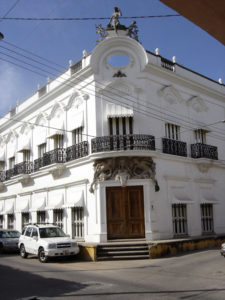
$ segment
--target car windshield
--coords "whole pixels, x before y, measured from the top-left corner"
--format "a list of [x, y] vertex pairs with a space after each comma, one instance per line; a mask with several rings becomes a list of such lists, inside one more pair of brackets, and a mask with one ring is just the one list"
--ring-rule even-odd
[[18, 238], [20, 237], [20, 233], [17, 231], [1, 231], [0, 234], [0, 238]]
[[61, 228], [53, 227], [49, 227], [47, 228], [41, 228], [39, 229], [40, 235], [41, 238], [45, 238], [60, 237], [65, 237], [66, 235]]

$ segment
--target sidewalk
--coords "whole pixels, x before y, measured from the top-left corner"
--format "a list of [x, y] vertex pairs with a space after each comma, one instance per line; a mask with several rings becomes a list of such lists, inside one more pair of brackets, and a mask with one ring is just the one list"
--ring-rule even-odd
[[86, 243], [84, 242], [79, 244], [81, 251], [79, 257], [81, 260], [88, 261], [94, 261], [92, 262], [98, 261], [97, 254], [97, 247], [100, 245], [110, 245], [114, 244], [114, 245], [119, 243], [125, 245], [142, 243], [145, 242], [149, 247], [149, 259], [159, 258], [167, 256], [171, 256], [195, 250], [200, 250], [218, 247], [225, 241], [225, 235], [213, 235], [211, 236], [189, 237], [176, 239], [162, 240], [155, 240], [149, 241], [143, 240], [130, 240], [110, 241], [106, 243]]

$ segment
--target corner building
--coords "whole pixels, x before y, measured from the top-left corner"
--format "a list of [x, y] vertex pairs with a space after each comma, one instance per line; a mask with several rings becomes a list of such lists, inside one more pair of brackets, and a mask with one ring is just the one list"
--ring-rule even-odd
[[[145, 239], [146, 241], [220, 234], [225, 234], [225, 163], [224, 140], [225, 98], [225, 86], [160, 56], [159, 52], [152, 53], [144, 49], [140, 42], [129, 33], [129, 28], [107, 28], [104, 36], [89, 55], [84, 51], [82, 59], [76, 64], [71, 64], [65, 72], [49, 82], [28, 99], [19, 104], [0, 120], [0, 228], [14, 228], [20, 231], [25, 224], [39, 222], [55, 222], [78, 241], [99, 243], [117, 239]], [[124, 58], [123, 63], [117, 61], [117, 66], [112, 60], [119, 56]]]

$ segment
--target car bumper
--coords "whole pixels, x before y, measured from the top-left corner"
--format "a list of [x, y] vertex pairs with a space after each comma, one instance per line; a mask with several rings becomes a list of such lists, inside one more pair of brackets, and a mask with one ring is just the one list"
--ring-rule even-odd
[[63, 256], [68, 256], [75, 255], [79, 253], [79, 247], [74, 247], [72, 248], [56, 249], [49, 249], [45, 251], [46, 256], [52, 257]]

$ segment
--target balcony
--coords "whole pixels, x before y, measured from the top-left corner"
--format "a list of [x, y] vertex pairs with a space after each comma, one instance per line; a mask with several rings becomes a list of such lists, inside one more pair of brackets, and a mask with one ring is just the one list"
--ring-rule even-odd
[[35, 160], [34, 161], [34, 172], [38, 171], [40, 168], [44, 166], [44, 162], [43, 157], [41, 157]]
[[133, 135], [123, 135], [107, 136], [99, 137], [92, 139], [91, 144], [92, 149], [92, 153], [109, 151], [130, 150], [155, 150], [155, 140], [154, 136], [148, 135], [135, 134]]
[[88, 145], [87, 141], [85, 141], [78, 144], [76, 144], [71, 146], [66, 149], [66, 161], [69, 161], [77, 159], [88, 155]]
[[162, 67], [171, 71], [174, 71], [174, 63], [171, 61], [162, 57], [161, 58], [161, 65]]
[[182, 156], [186, 157], [187, 155], [187, 146], [185, 142], [180, 141], [166, 138], [162, 138], [163, 152], [164, 153], [180, 156]]
[[58, 148], [51, 151], [47, 152], [43, 154], [43, 166], [52, 165], [50, 164], [58, 163], [62, 163], [66, 162], [66, 149], [64, 148]]
[[4, 171], [0, 171], [0, 182], [4, 182], [6, 179], [6, 172]]
[[13, 176], [19, 175], [22, 174], [29, 174], [33, 172], [33, 162], [25, 161], [24, 162], [17, 164], [14, 166], [14, 172]]
[[216, 146], [212, 146], [201, 143], [191, 144], [191, 157], [194, 158], [206, 158], [211, 159], [218, 160], [218, 153], [217, 148]]

